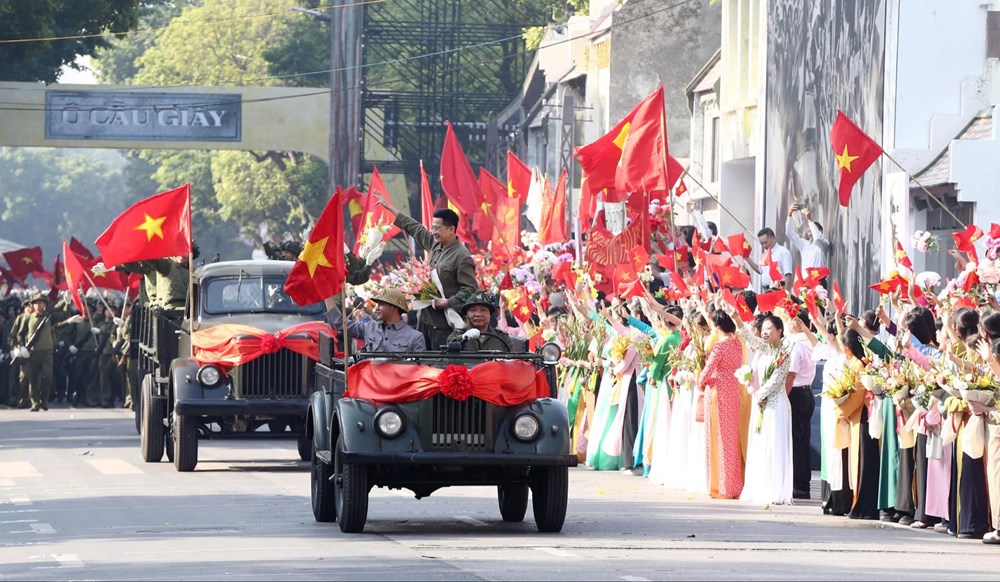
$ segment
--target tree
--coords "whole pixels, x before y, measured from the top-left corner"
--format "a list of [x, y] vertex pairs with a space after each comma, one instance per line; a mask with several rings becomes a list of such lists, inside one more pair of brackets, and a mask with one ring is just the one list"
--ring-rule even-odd
[[[62, 65], [78, 68], [74, 62], [79, 55], [93, 55], [98, 48], [108, 43], [99, 35], [107, 31], [117, 32], [132, 29], [138, 23], [138, 7], [141, 0], [76, 0], [44, 1], [0, 0], [0, 40], [27, 39], [23, 42], [0, 44], [0, 80], [51, 83], [57, 81]], [[45, 40], [33, 40], [70, 36], [77, 38]]]

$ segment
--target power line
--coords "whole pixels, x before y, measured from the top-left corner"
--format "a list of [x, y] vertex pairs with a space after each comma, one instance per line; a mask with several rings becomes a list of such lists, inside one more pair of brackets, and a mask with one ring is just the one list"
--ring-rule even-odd
[[[285, 11], [228, 17], [195, 19], [187, 20], [176, 20], [167, 25], [162, 27], [139, 29], [115, 32], [108, 32], [74, 35], [26, 38], [0, 40], [0, 44], [18, 44], [82, 39], [109, 36], [117, 37], [140, 33], [153, 32], [165, 29], [176, 22], [184, 24], [202, 22], [221, 22], [257, 18], [266, 18], [291, 14], [298, 14], [299, 12], [292, 9], [284, 10]], [[321, 6], [318, 10], [345, 8], [355, 6], [382, 3], [389, 0], [360, 0], [354, 3], [346, 4]]]
[[[339, 72], [410, 61], [468, 49], [474, 49], [524, 37], [525, 32], [521, 34], [476, 44], [390, 61], [384, 61], [355, 66], [293, 74], [254, 78], [249, 80], [265, 80]], [[34, 111], [51, 112], [74, 111], [84, 112], [93, 110], [88, 108], [40, 107], [27, 106], [21, 103], [0, 101], [0, 111]], [[680, 0], [631, 19], [614, 21], [608, 30], [645, 19], [655, 14], [699, 0]], [[275, 101], [307, 97], [326, 93], [334, 95], [333, 89], [324, 89], [319, 91], [302, 94], [252, 99], [240, 99], [239, 104]], [[399, 77], [376, 83], [367, 83], [364, 87], [375, 87], [420, 79], [420, 75], [405, 77]], [[559, 40], [546, 44], [546, 48], [592, 36], [594, 32], [589, 31], [579, 35]], [[193, 85], [161, 85], [157, 86], [143, 86], [132, 89], [117, 89], [124, 91], [133, 91], [188, 87]], [[440, 70], [439, 74], [446, 74], [469, 67], [481, 67], [483, 62], [469, 62], [449, 69]], [[186, 104], [190, 107], [201, 107], [234, 103], [233, 101]], [[520, 57], [516, 52], [493, 60], [492, 63], [500, 63], [508, 59]], [[155, 111], [173, 108], [168, 105], [135, 109], [140, 111], [145, 110]], [[53, 90], [49, 86], [17, 90], [34, 91], [46, 91]], [[358, 90], [357, 86], [343, 89], [337, 93]], [[384, 2], [388, 0], [368, 0], [368, 2]], [[16, 107], [5, 107], [1, 105], [13, 105]]]

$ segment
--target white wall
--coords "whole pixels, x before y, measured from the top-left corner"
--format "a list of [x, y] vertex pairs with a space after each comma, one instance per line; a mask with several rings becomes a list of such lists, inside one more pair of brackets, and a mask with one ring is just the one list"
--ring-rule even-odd
[[997, 141], [997, 125], [1000, 121], [1000, 115], [995, 108], [993, 114], [993, 134], [991, 140], [964, 140], [952, 142], [951, 150], [950, 181], [958, 185], [960, 200], [976, 203], [975, 214], [975, 223], [988, 232], [991, 223], [1000, 223], [1000, 159], [1000, 141]]

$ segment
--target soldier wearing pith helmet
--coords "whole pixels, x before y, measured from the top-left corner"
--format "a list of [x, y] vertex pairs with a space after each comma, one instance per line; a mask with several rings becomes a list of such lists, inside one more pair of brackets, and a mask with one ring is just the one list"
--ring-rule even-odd
[[453, 346], [456, 341], [461, 345], [462, 351], [491, 351], [508, 352], [523, 351], [523, 341], [519, 338], [514, 338], [496, 328], [493, 322], [497, 315], [499, 310], [494, 296], [481, 290], [470, 295], [461, 307], [460, 312], [470, 325], [469, 329], [463, 332], [453, 332], [448, 339], [448, 345]]

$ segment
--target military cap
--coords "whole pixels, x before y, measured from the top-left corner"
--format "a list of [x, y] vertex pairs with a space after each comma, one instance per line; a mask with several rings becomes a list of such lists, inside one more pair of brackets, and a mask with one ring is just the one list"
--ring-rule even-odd
[[461, 314], [464, 316], [469, 308], [475, 305], [482, 305], [490, 308], [491, 314], [496, 312], [498, 308], [494, 296], [484, 291], [480, 290], [469, 296], [469, 297], [461, 307]]
[[403, 314], [409, 310], [408, 303], [405, 294], [396, 289], [384, 288], [377, 293], [372, 297], [372, 301], [384, 303], [397, 307]]
[[39, 292], [29, 295], [26, 299], [26, 304], [33, 304], [39, 302], [47, 302], [47, 298], [44, 293]]

